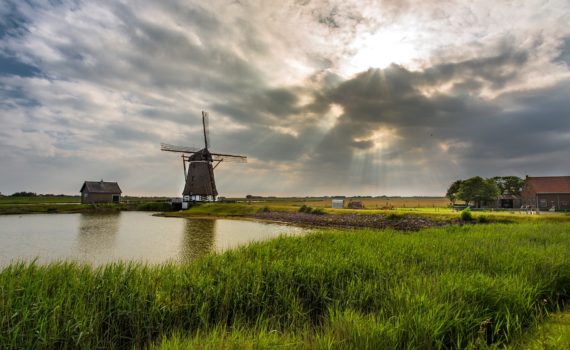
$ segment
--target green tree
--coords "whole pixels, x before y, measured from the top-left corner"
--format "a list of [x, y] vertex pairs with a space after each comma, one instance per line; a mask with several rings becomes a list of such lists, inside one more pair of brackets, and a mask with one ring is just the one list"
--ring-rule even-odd
[[505, 193], [510, 194], [516, 195], [520, 195], [524, 184], [524, 180], [516, 176], [505, 176], [501, 177], [497, 176], [492, 178], [495, 182], [499, 189], [501, 194]]
[[477, 208], [481, 208], [481, 201], [496, 201], [500, 193], [499, 187], [493, 179], [487, 179], [477, 176], [463, 181], [462, 182], [457, 193], [457, 199], [463, 200], [467, 203], [474, 202]]
[[16, 192], [11, 195], [13, 197], [36, 197], [37, 195], [36, 193], [32, 192], [20, 191], [22, 192]]
[[450, 187], [448, 189], [446, 195], [446, 196], [454, 205], [457, 200], [458, 199], [457, 194], [460, 188], [462, 181], [463, 180], [456, 180], [456, 181], [452, 183]]

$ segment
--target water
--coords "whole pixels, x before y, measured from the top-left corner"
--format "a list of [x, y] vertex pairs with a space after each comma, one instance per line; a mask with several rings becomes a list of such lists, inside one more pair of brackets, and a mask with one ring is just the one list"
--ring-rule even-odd
[[188, 262], [211, 252], [220, 252], [252, 241], [269, 239], [283, 234], [292, 235], [304, 234], [308, 230], [298, 227], [249, 221], [218, 219], [190, 219], [154, 217], [151, 213], [139, 212], [122, 212], [110, 214], [62, 214], [10, 215], [0, 216], [0, 267], [5, 266], [12, 261], [37, 259], [40, 264], [58, 260], [71, 260], [99, 265], [119, 260], [132, 260], [151, 263], [156, 263], [168, 261]]

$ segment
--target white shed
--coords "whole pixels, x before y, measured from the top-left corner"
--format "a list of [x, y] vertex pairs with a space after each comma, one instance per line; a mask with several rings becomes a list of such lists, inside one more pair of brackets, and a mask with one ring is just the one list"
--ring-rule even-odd
[[332, 208], [336, 208], [341, 209], [344, 207], [344, 199], [340, 198], [333, 198], [332, 201]]

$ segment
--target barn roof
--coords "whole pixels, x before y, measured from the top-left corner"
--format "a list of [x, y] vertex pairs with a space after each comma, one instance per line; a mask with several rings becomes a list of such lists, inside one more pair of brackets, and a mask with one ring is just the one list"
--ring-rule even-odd
[[537, 193], [570, 193], [570, 176], [554, 176], [550, 177], [526, 177], [526, 183]]
[[85, 181], [81, 188], [80, 192], [84, 192], [85, 190], [90, 193], [122, 193], [122, 192], [117, 182], [92, 181]]

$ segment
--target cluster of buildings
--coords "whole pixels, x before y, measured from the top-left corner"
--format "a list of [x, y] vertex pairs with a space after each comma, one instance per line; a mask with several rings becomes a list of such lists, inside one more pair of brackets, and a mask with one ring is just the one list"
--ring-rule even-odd
[[483, 203], [484, 208], [496, 208], [511, 209], [522, 208], [537, 209], [543, 211], [570, 211], [570, 176], [530, 177], [526, 176], [522, 190], [520, 194], [513, 194], [505, 193], [499, 196], [497, 202], [491, 202]]
[[[527, 176], [520, 194], [510, 194], [506, 193], [501, 195], [496, 202], [483, 203], [486, 208], [501, 208], [505, 209], [528, 208], [537, 209], [543, 211], [549, 210], [554, 211], [570, 211], [570, 176], [531, 177]], [[122, 192], [117, 182], [106, 182], [102, 180], [100, 181], [85, 181], [81, 189], [81, 203], [89, 204], [98, 203], [119, 203]], [[336, 198], [332, 200], [332, 207], [341, 208], [345, 207], [344, 199], [340, 198]], [[346, 206], [358, 208], [363, 204], [359, 202], [351, 202]]]

